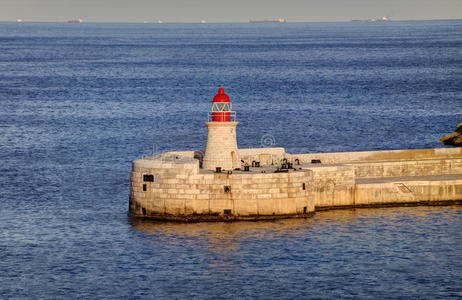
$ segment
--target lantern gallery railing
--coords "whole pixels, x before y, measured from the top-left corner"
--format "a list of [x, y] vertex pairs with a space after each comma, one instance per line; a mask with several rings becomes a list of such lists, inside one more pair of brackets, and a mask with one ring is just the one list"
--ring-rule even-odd
[[217, 121], [224, 121], [235, 122], [236, 120], [236, 113], [235, 111], [231, 111], [215, 112], [210, 111], [209, 113], [208, 111], [208, 122]]

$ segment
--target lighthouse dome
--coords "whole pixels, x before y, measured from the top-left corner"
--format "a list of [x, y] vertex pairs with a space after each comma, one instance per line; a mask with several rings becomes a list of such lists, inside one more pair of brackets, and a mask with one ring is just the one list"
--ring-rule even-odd
[[[231, 101], [229, 97], [224, 91], [224, 89], [220, 87], [217, 94], [214, 97], [212, 103], [212, 111], [213, 121], [216, 122], [230, 122], [231, 120], [231, 111], [232, 105]], [[234, 116], [235, 118], [235, 114], [234, 112]]]
[[231, 102], [229, 96], [225, 93], [223, 88], [219, 88], [218, 92], [214, 97], [212, 102], [216, 103], [217, 102]]

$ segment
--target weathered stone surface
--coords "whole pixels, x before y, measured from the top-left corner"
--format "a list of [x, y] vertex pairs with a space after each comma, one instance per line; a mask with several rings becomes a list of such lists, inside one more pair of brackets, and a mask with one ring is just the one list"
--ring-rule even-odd
[[442, 142], [446, 145], [461, 146], [462, 146], [462, 123], [461, 123], [457, 126], [456, 130], [452, 133], [439, 139]]
[[241, 166], [237, 144], [236, 131], [237, 122], [205, 122], [208, 128], [206, 149], [204, 158], [203, 159], [203, 168], [209, 170], [215, 170], [217, 166], [223, 169], [221, 170], [232, 170]]
[[[285, 217], [305, 217], [317, 210], [345, 207], [434, 204], [462, 201], [462, 148], [452, 148], [380, 151], [310, 154], [286, 154], [283, 148], [256, 148], [243, 150], [238, 154], [249, 160], [259, 159], [263, 155], [267, 155], [272, 163], [277, 164], [283, 158], [294, 164], [298, 168], [282, 173], [274, 173], [278, 165], [267, 165], [253, 168], [248, 172], [235, 170], [231, 173], [217, 173], [199, 167], [199, 160], [193, 158], [195, 151], [166, 153], [133, 161], [131, 176], [130, 211], [132, 215], [164, 220], [187, 221], [216, 221], [269, 219]], [[320, 159], [323, 163], [311, 164], [313, 158]], [[148, 179], [143, 175], [153, 175], [153, 181]]]

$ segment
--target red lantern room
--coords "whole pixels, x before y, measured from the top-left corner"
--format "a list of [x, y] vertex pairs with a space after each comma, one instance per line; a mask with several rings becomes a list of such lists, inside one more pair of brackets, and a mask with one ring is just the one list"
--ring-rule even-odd
[[[232, 104], [228, 95], [225, 93], [223, 88], [219, 88], [218, 93], [214, 97], [212, 103], [212, 111], [211, 113], [213, 122], [230, 122], [232, 117], [235, 119], [235, 112], [231, 111], [231, 106]], [[209, 114], [209, 121], [210, 119], [210, 112]]]

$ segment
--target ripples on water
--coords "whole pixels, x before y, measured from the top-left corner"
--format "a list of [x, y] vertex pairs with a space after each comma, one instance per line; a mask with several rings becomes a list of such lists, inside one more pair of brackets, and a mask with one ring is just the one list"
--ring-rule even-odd
[[177, 296], [181, 298], [197, 297], [214, 298], [341, 298], [360, 299], [403, 298], [454, 299], [462, 297], [460, 278], [462, 267], [462, 234], [462, 207], [440, 207], [366, 209], [319, 212], [312, 218], [261, 222], [213, 223], [184, 224], [160, 223], [123, 218], [97, 217], [81, 219], [82, 215], [61, 221], [35, 217], [32, 224], [18, 216], [10, 221], [2, 220], [8, 235], [2, 233], [1, 273], [2, 291], [6, 298], [37, 295], [41, 298], [77, 297], [90, 298], [111, 297], [134, 298], [151, 298]]
[[410, 298], [444, 299], [461, 298], [462, 211], [461, 206], [371, 209], [319, 212], [313, 218], [269, 222], [166, 224], [132, 220], [127, 217], [130, 161], [143, 155], [171, 149], [202, 149], [205, 144], [205, 117], [218, 84], [223, 81], [239, 117], [238, 138], [241, 147], [259, 147], [262, 134], [273, 134], [277, 146], [285, 146], [290, 152], [331, 151], [440, 147], [437, 138], [451, 132], [462, 119], [462, 21], [436, 21], [432, 22], [392, 22], [384, 24], [342, 23], [270, 24], [66, 24], [0, 23], [0, 298], [84, 298], [217, 298], [349, 298], [353, 299]]
[[141, 222], [133, 224], [143, 236], [148, 237], [147, 247], [158, 249], [159, 245], [168, 245], [168, 249], [160, 248], [183, 259], [170, 267], [180, 273], [186, 261], [188, 272], [183, 280], [187, 281], [188, 290], [196, 290], [195, 286], [211, 286], [211, 290], [198, 292], [203, 295], [212, 296], [218, 294], [226, 296], [294, 298], [302, 296], [308, 298], [360, 298], [431, 297], [462, 297], [461, 285], [458, 279], [462, 266], [462, 262], [458, 258], [462, 253], [462, 237], [459, 232], [462, 216], [461, 207], [435, 208], [397, 208], [380, 210], [366, 209], [316, 213], [316, 217], [303, 220], [289, 220], [270, 222], [219, 224], [160, 224]]

